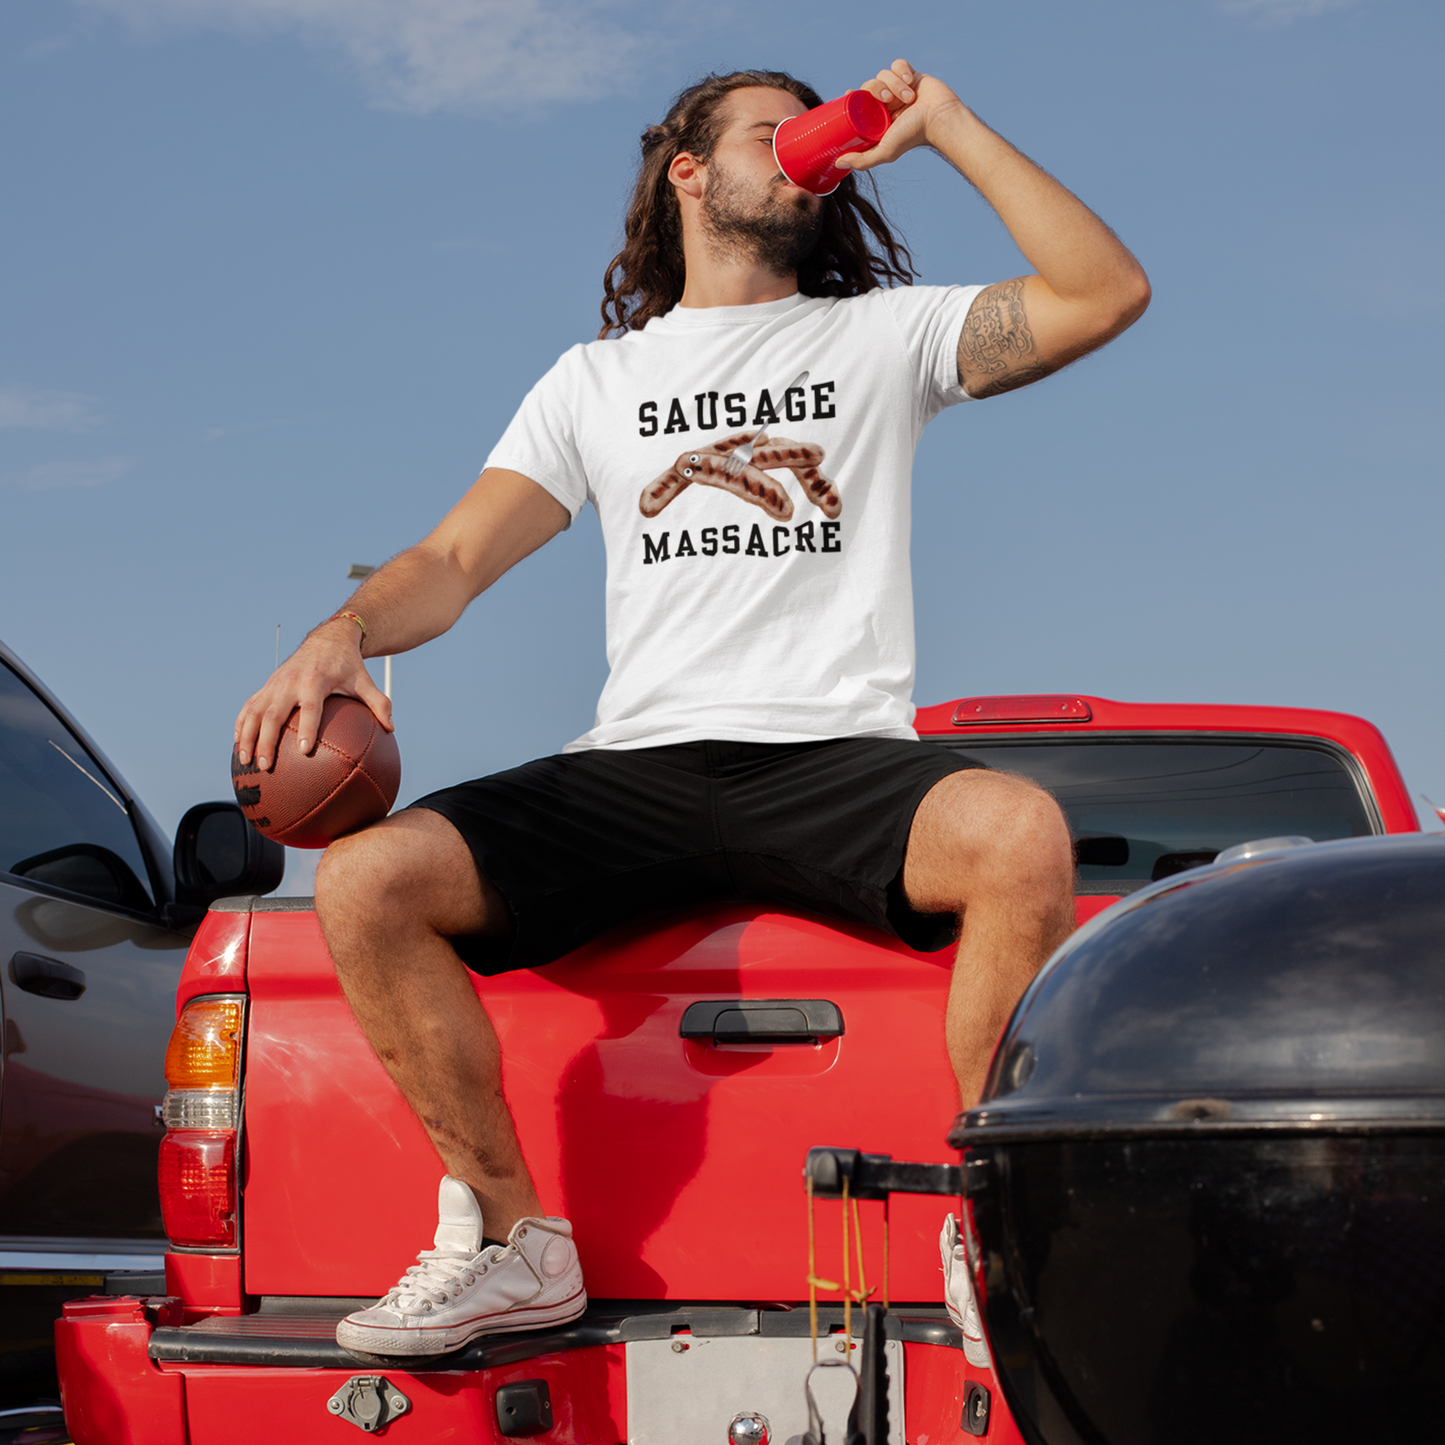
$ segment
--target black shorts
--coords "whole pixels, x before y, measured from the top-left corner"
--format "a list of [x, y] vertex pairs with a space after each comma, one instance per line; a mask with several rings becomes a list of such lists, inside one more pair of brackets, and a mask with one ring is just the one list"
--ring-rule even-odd
[[750, 899], [881, 928], [922, 952], [947, 947], [957, 927], [954, 915], [915, 913], [902, 897], [901, 874], [912, 819], [925, 794], [943, 777], [978, 764], [936, 744], [890, 739], [839, 739], [790, 745], [705, 741], [634, 750], [598, 749], [543, 758], [517, 768], [428, 795], [413, 804], [446, 817], [465, 838], [480, 871], [506, 897], [516, 925], [511, 938], [466, 937], [452, 940], [469, 968], [486, 975], [547, 964], [613, 927], [647, 913], [674, 911], [718, 900]]

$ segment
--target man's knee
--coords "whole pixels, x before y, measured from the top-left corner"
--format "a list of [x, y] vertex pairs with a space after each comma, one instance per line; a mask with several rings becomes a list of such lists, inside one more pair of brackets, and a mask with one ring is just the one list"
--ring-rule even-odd
[[482, 932], [497, 925], [498, 904], [505, 915], [499, 895], [480, 878], [468, 847], [450, 823], [433, 814], [412, 810], [331, 843], [320, 861], [316, 881], [316, 912], [328, 937], [339, 928], [362, 923], [378, 934], [421, 927], [446, 935]]
[[943, 878], [958, 889], [960, 906], [975, 891], [1004, 885], [1013, 891], [1035, 891], [1048, 895], [1072, 892], [1073, 860], [1068, 825], [1056, 800], [1029, 779], [991, 771], [972, 770], [948, 776], [930, 791], [919, 810], [909, 842], [910, 865], [917, 856], [921, 871], [932, 874], [930, 892], [945, 886]]
[[1072, 849], [1067, 822], [1059, 805], [1051, 795], [1028, 779], [1010, 777], [1008, 795], [1001, 798], [994, 829], [997, 847], [1009, 855], [1009, 861], [1034, 860], [1054, 871], [1072, 872]]
[[398, 910], [405, 910], [407, 893], [403, 878], [408, 869], [393, 840], [385, 837], [382, 828], [373, 827], [331, 842], [319, 861], [315, 881], [316, 911], [323, 922], [343, 916], [352, 919], [365, 918], [377, 913], [394, 916]]

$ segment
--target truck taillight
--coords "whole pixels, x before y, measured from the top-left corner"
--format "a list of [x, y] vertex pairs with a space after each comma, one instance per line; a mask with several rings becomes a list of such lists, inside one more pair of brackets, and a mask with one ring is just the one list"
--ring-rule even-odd
[[215, 1246], [232, 1247], [236, 1244], [235, 1133], [230, 1131], [173, 1130], [162, 1140], [159, 1157], [159, 1182], [163, 1219], [171, 1244], [192, 1247]]
[[236, 1155], [245, 999], [241, 996], [214, 996], [191, 1000], [181, 1012], [167, 1050], [165, 1071], [168, 1089], [162, 1108], [162, 1119], [168, 1132], [159, 1149], [159, 1188], [165, 1232], [174, 1246], [235, 1248], [237, 1203]]

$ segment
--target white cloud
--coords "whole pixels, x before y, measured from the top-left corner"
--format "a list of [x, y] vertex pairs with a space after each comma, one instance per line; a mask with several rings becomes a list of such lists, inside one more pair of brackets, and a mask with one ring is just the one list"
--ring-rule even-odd
[[274, 418], [267, 421], [207, 428], [201, 434], [205, 441], [214, 441], [292, 426], [300, 425], [311, 418]]
[[85, 430], [97, 421], [97, 404], [94, 399], [79, 394], [12, 386], [0, 388], [0, 427], [76, 431]]
[[1236, 14], [1255, 19], [1265, 24], [1284, 25], [1296, 20], [1314, 18], [1323, 14], [1348, 8], [1358, 4], [1361, 0], [1227, 0], [1223, 7], [1226, 13]]
[[76, 42], [74, 34], [56, 34], [33, 41], [24, 48], [24, 54], [27, 60], [39, 60], [69, 48]]
[[42, 464], [23, 471], [8, 474], [3, 480], [22, 489], [33, 491], [72, 487], [86, 487], [102, 485], [115, 480], [132, 469], [135, 463], [133, 458], [113, 456], [90, 462], [58, 462]]
[[537, 103], [581, 99], [620, 90], [630, 81], [636, 56], [656, 43], [623, 28], [622, 13], [629, 10], [647, 15], [653, 25], [661, 18], [655, 6], [643, 11], [639, 0], [86, 0], [92, 7], [107, 11], [144, 30], [216, 28], [251, 34], [296, 33], [340, 50], [360, 72], [382, 104], [407, 111], [515, 109]]

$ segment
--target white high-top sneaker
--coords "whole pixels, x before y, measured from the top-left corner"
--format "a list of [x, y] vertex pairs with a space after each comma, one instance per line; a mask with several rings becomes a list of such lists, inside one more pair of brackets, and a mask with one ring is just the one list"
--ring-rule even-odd
[[376, 1306], [348, 1315], [336, 1328], [337, 1343], [350, 1350], [383, 1355], [429, 1355], [449, 1352], [480, 1336], [565, 1323], [584, 1313], [587, 1301], [570, 1224], [560, 1217], [525, 1218], [512, 1227], [506, 1246], [482, 1246], [483, 1223], [480, 1209], [469, 1186], [450, 1176], [444, 1176], [439, 1187], [439, 1221], [433, 1249], [421, 1251], [415, 1264]]
[[940, 1238], [940, 1248], [944, 1278], [944, 1299], [949, 1315], [962, 1331], [964, 1355], [967, 1361], [979, 1368], [992, 1368], [989, 1350], [984, 1337], [958, 1219], [950, 1213], [946, 1218]]

